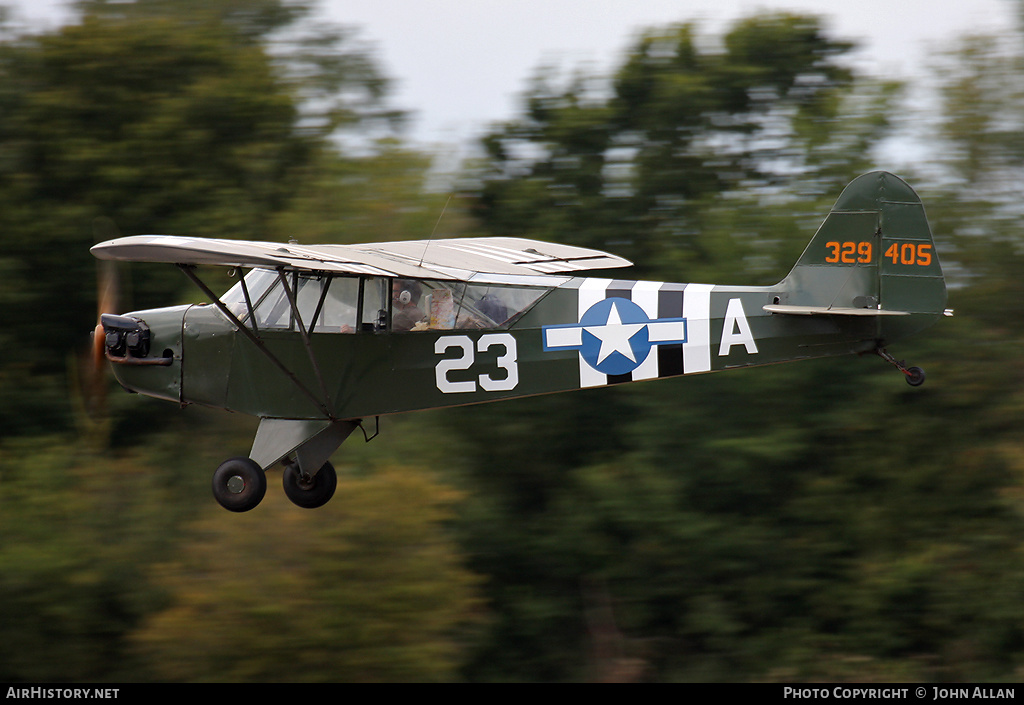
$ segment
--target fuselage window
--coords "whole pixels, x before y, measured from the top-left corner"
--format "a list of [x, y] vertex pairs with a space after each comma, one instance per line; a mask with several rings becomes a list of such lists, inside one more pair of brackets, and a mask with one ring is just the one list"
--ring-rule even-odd
[[[336, 277], [292, 272], [285, 275], [304, 327], [310, 332], [352, 333], [356, 331], [360, 279], [353, 277]], [[291, 303], [276, 271], [254, 269], [245, 278], [245, 288], [239, 282], [220, 299], [243, 323], [252, 326], [245, 295], [247, 290], [254, 314], [256, 327], [260, 329], [298, 329]]]
[[249, 306], [246, 295], [253, 306], [257, 305], [278, 282], [278, 275], [274, 271], [262, 269], [253, 269], [245, 277], [244, 289], [241, 281], [232, 286], [220, 299], [234, 315], [244, 322], [249, 316]]
[[[492, 329], [508, 327], [552, 289], [548, 288], [502, 285], [472, 284], [450, 281], [386, 279], [375, 277], [333, 276], [309, 273], [287, 272], [285, 276], [304, 327], [312, 333], [353, 333], [359, 330], [368, 332], [385, 330], [390, 314], [390, 330], [395, 332], [466, 329]], [[288, 296], [276, 271], [255, 268], [246, 275], [244, 289], [240, 281], [221, 297], [222, 302], [245, 324], [251, 326], [250, 304], [257, 329], [278, 329], [299, 330]]]

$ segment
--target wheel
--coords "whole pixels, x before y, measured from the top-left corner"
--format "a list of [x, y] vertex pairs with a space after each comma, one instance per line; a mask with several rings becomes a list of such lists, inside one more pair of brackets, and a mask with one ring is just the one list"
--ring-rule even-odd
[[907, 369], [906, 376], [907, 383], [915, 387], [922, 385], [926, 378], [924, 370], [919, 367], [912, 367]]
[[330, 462], [325, 462], [319, 471], [312, 477], [302, 475], [297, 464], [286, 464], [283, 474], [283, 485], [286, 496], [296, 505], [305, 508], [318, 508], [327, 503], [334, 495], [337, 484], [337, 477], [335, 469]]
[[221, 464], [214, 473], [212, 485], [214, 497], [224, 508], [234, 512], [243, 512], [251, 510], [260, 503], [266, 492], [267, 483], [265, 474], [260, 466], [251, 459], [244, 457], [236, 457], [228, 460]]

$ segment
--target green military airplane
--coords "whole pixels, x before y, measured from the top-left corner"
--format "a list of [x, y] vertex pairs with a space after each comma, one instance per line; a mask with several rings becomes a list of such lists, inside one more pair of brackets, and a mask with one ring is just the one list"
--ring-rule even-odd
[[[789, 275], [774, 287], [739, 287], [594, 278], [590, 270], [630, 266], [629, 261], [597, 250], [512, 238], [465, 238], [371, 244], [310, 246], [152, 235], [125, 237], [98, 244], [91, 251], [99, 259], [175, 263], [213, 302], [102, 316], [97, 332], [120, 383], [129, 390], [183, 404], [198, 404], [246, 413], [261, 419], [249, 457], [227, 459], [214, 473], [213, 494], [222, 507], [241, 513], [258, 505], [267, 490], [265, 471], [282, 461], [285, 494], [300, 507], [320, 507], [333, 496], [337, 479], [329, 458], [363, 420], [400, 412], [485, 402], [621, 383], [835, 355], [876, 353], [899, 369], [912, 386], [924, 382], [924, 373], [891, 357], [885, 346], [927, 328], [945, 313], [946, 287], [921, 200], [904, 181], [886, 172], [872, 172], [856, 179], [845, 189]], [[230, 266], [237, 272], [238, 282], [220, 298], [195, 274], [198, 265]]]

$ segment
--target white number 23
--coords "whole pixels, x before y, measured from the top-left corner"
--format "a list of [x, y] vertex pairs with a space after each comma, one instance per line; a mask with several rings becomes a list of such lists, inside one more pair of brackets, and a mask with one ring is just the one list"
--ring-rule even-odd
[[[435, 367], [436, 386], [442, 393], [461, 393], [477, 391], [477, 383], [483, 391], [510, 391], [518, 385], [518, 374], [516, 340], [510, 333], [482, 335], [474, 347], [473, 341], [467, 336], [451, 336], [439, 338], [435, 343], [435, 354], [444, 354], [451, 348], [459, 348], [462, 356], [440, 360]], [[505, 371], [505, 375], [496, 379], [489, 374], [479, 374], [476, 380], [452, 381], [447, 377], [450, 371], [468, 370], [474, 365], [476, 352], [484, 353], [493, 346], [502, 346], [505, 353], [497, 358], [496, 363], [498, 368]]]

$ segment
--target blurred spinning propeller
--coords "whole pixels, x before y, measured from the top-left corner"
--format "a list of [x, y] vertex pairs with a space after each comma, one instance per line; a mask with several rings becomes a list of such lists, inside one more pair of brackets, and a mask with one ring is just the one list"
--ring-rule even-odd
[[[120, 304], [120, 289], [116, 262], [98, 260], [97, 273], [97, 306], [95, 324], [91, 337], [91, 344], [88, 359], [85, 366], [83, 384], [84, 401], [86, 410], [91, 417], [99, 418], [105, 415], [109, 373], [109, 367], [105, 353], [105, 333], [99, 317], [105, 313], [118, 313]], [[97, 242], [116, 237], [116, 226], [107, 219], [98, 219], [94, 223], [94, 233]]]

